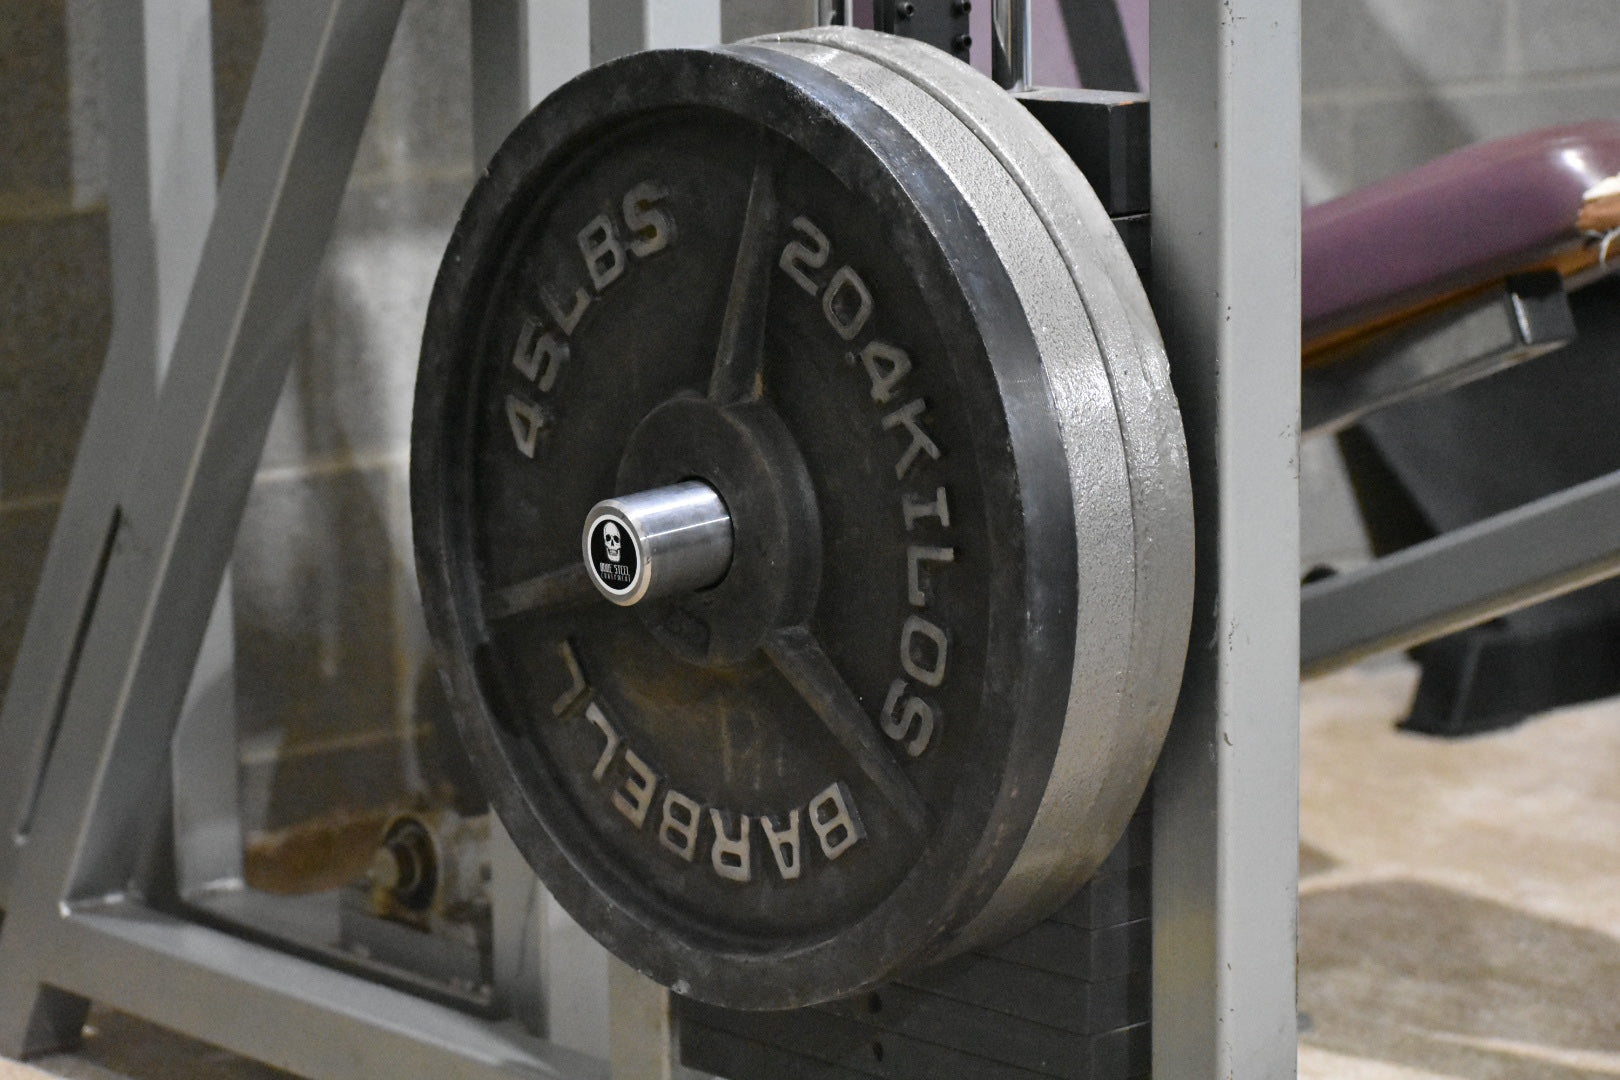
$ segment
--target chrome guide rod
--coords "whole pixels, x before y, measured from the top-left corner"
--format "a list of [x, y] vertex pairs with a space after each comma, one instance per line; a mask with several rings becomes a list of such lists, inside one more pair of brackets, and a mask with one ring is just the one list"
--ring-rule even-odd
[[1030, 0], [992, 0], [992, 77], [1000, 86], [1016, 92], [1027, 89], [1033, 85], [1032, 62], [1032, 29]]

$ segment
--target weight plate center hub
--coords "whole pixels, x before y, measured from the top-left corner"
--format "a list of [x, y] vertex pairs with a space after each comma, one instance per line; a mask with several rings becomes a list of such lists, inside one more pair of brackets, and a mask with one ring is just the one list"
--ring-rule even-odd
[[[616, 472], [615, 489], [638, 494], [602, 502], [586, 516], [587, 567], [597, 588], [615, 604], [640, 603], [644, 626], [671, 652], [693, 663], [734, 666], [758, 654], [772, 630], [801, 623], [809, 616], [819, 589], [821, 545], [819, 517], [809, 472], [784, 422], [762, 401], [720, 403], [682, 393], [651, 410], [632, 433]], [[616, 562], [605, 544], [598, 558], [593, 545], [620, 521], [633, 547]], [[638, 560], [640, 579], [621, 588], [628, 558]], [[761, 357], [748, 357], [748, 366], [762, 367]]]
[[685, 994], [740, 1008], [791, 1008], [869, 988], [908, 968], [1020, 930], [1058, 906], [1107, 856], [1146, 785], [1176, 695], [1191, 601], [1191, 521], [1184, 446], [1158, 337], [1117, 235], [1074, 167], [1010, 97], [942, 53], [899, 39], [836, 29], [707, 50], [642, 53], [587, 72], [543, 102], [496, 153], [455, 228], [430, 303], [413, 422], [412, 503], [421, 590], [461, 733], [491, 801], [532, 866], [575, 918], [629, 964]]

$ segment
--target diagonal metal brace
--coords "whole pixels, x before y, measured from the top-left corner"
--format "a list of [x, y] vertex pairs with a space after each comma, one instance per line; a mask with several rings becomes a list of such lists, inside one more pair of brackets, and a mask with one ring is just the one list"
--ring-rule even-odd
[[[401, 0], [329, 0], [271, 6], [265, 42], [168, 372], [155, 407], [135, 396], [96, 405], [89, 437], [135, 458], [109, 488], [77, 477], [61, 516], [62, 527], [92, 526], [95, 540], [59, 569], [78, 620], [71, 633], [52, 635], [55, 666], [41, 687], [57, 700], [12, 700], [0, 732], [7, 738], [41, 729], [30, 709], [59, 708], [60, 722], [47, 746], [24, 747], [32, 757], [49, 750], [27, 846], [16, 849], [6, 921], [0, 929], [0, 1053], [22, 1055], [74, 1035], [82, 1000], [46, 988], [53, 965], [69, 962], [55, 948], [72, 901], [125, 893], [136, 882], [139, 854], [163, 822], [162, 799], [170, 740], [312, 292], [401, 8]], [[129, 446], [129, 432], [149, 431], [143, 446]]]
[[1383, 652], [1417, 645], [1620, 574], [1620, 471], [1597, 478], [1404, 549], [1358, 569], [1304, 586], [1301, 605], [1301, 670], [1305, 677], [1321, 674]]

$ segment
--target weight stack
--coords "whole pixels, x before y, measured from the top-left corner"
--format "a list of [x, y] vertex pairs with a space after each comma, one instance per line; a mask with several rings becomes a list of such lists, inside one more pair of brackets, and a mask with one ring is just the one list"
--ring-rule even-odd
[[677, 998], [682, 1064], [730, 1080], [994, 1080], [1135, 1080], [1151, 1072], [1151, 841], [1150, 788], [1125, 835], [1094, 878], [1070, 902], [1043, 923], [997, 947], [969, 953], [853, 998], [805, 1009], [772, 1013], [731, 1011]]

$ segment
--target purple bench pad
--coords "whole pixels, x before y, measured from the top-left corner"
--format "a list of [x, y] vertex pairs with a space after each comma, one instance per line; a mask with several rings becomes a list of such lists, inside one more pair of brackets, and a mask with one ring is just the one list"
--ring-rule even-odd
[[1304, 335], [1307, 342], [1488, 280], [1544, 257], [1575, 240], [1584, 194], [1600, 181], [1620, 172], [1620, 122], [1597, 121], [1545, 129], [1467, 147], [1405, 173], [1304, 211], [1302, 257]]

